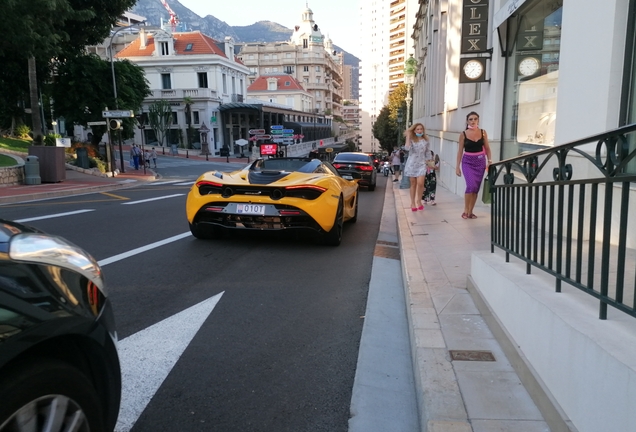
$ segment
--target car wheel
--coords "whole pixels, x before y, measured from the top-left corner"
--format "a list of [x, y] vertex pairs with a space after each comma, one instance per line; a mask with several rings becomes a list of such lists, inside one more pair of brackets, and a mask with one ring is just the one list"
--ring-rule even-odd
[[371, 184], [369, 184], [368, 189], [368, 191], [374, 191], [376, 186], [376, 183], [375, 182]]
[[342, 198], [340, 198], [336, 214], [335, 219], [334, 225], [330, 231], [323, 234], [323, 240], [326, 245], [335, 246], [339, 246], [341, 242], [342, 236], [343, 224], [344, 216], [343, 203]]
[[359, 198], [358, 193], [356, 193], [355, 199], [355, 203], [354, 216], [348, 222], [355, 223], [357, 222], [358, 214], [358, 206]]
[[222, 233], [220, 227], [196, 223], [189, 224], [191, 233], [195, 238], [204, 240], [209, 239], [216, 239], [220, 237]]
[[62, 361], [50, 359], [42, 359], [4, 373], [0, 379], [0, 415], [0, 432], [19, 431], [71, 430], [81, 432], [106, 432], [100, 400], [97, 392], [88, 378], [76, 368]]

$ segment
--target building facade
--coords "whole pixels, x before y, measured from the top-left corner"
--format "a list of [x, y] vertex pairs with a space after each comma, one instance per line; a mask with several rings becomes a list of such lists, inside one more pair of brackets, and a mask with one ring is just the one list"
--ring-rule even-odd
[[361, 130], [363, 150], [371, 152], [379, 149], [379, 142], [373, 137], [372, 130], [373, 125], [382, 108], [388, 103], [388, 96], [398, 85], [404, 82], [404, 76], [403, 72], [405, 60], [414, 53], [411, 35], [419, 7], [419, 0], [396, 0], [390, 1], [378, 0], [360, 2], [361, 61], [360, 66], [360, 104], [362, 120]]
[[[475, 10], [465, 7], [462, 12], [462, 1], [429, 1], [421, 4], [413, 36], [418, 67], [413, 94], [414, 120], [424, 124], [435, 148], [449, 168], [441, 174], [444, 184], [459, 194], [463, 193], [463, 182], [454, 175], [458, 141], [468, 113], [474, 111], [480, 114], [482, 127], [488, 131], [494, 160], [515, 156], [525, 152], [565, 143], [610, 130], [636, 121], [634, 31], [634, 0], [609, 0], [601, 9], [591, 0], [583, 0], [575, 6], [559, 0], [528, 0], [524, 1], [478, 0], [469, 3]], [[484, 51], [462, 53], [454, 47], [458, 40], [467, 40], [461, 29], [472, 16], [481, 16], [482, 35], [477, 46]], [[466, 77], [464, 63], [475, 59], [485, 66], [482, 75], [473, 80]], [[592, 38], [585, 36], [589, 30], [581, 23], [590, 20], [609, 30]], [[588, 40], [584, 47], [578, 42], [584, 39]]]
[[[184, 137], [189, 123], [196, 131], [204, 125], [209, 129], [209, 148], [213, 154], [218, 154], [220, 149], [247, 135], [247, 125], [222, 124], [218, 108], [223, 104], [242, 103], [247, 91], [247, 78], [249, 71], [234, 54], [234, 40], [228, 37], [222, 44], [199, 32], [172, 33], [165, 30], [158, 30], [150, 34], [141, 31], [140, 36], [116, 55], [116, 59], [128, 59], [143, 69], [150, 86], [152, 94], [144, 100], [143, 112], [148, 112], [150, 105], [160, 100], [168, 100], [173, 110], [173, 118], [168, 144], [185, 144]], [[145, 128], [145, 143], [156, 140], [151, 129]], [[186, 118], [186, 102], [189, 102], [190, 122]], [[199, 139], [199, 133], [194, 133], [195, 139]]]
[[309, 112], [313, 106], [313, 96], [303, 88], [300, 82], [290, 75], [262, 75], [256, 79], [253, 83], [248, 86], [247, 93], [249, 98], [282, 105], [286, 106], [290, 109], [303, 112]]
[[313, 18], [313, 12], [308, 8], [303, 11], [300, 24], [296, 26], [289, 42], [263, 43], [250, 43], [242, 45], [239, 57], [244, 64], [249, 68], [249, 77], [250, 83], [255, 81], [259, 76], [282, 73], [294, 76], [314, 98], [312, 112], [328, 115], [341, 116], [341, 112], [344, 88], [343, 71], [343, 54], [335, 51], [331, 39], [324, 36]]

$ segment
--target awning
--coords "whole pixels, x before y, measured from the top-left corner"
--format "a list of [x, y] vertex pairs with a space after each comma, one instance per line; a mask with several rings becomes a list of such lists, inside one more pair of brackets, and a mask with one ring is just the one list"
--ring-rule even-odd
[[494, 14], [493, 21], [493, 28], [497, 29], [500, 26], [518, 9], [527, 1], [525, 0], [509, 0]]
[[226, 103], [219, 105], [219, 111], [236, 110], [236, 109], [251, 110], [259, 111], [260, 112], [262, 108], [262, 105], [258, 105], [252, 104], [233, 102], [234, 103]]
[[494, 14], [493, 21], [493, 28], [496, 29], [502, 54], [505, 57], [512, 54], [512, 47], [514, 44], [514, 39], [516, 36], [519, 29], [519, 22], [515, 20], [511, 24], [510, 26], [505, 25], [507, 21], [527, 0], [509, 0]]

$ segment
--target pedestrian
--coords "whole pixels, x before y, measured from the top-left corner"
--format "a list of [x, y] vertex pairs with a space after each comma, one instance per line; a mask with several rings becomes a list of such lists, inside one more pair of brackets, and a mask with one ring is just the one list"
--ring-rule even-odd
[[436, 205], [435, 199], [436, 191], [436, 174], [440, 167], [440, 161], [439, 154], [435, 154], [433, 162], [431, 164], [427, 164], [427, 173], [425, 179], [425, 188], [424, 192], [423, 197], [425, 204]]
[[461, 177], [463, 172], [466, 184], [464, 212], [462, 214], [462, 218], [467, 219], [475, 219], [478, 217], [474, 213], [474, 208], [481, 185], [484, 174], [488, 167], [492, 163], [491, 156], [491, 151], [489, 145], [488, 136], [485, 130], [479, 128], [479, 115], [475, 112], [470, 112], [467, 116], [467, 126], [465, 131], [460, 134], [456, 165], [456, 175]]
[[137, 170], [139, 169], [140, 162], [141, 150], [136, 146], [138, 145], [133, 144], [133, 146], [131, 150], [131, 153], [133, 157], [133, 163], [136, 171]]
[[399, 180], [400, 168], [402, 162], [401, 161], [400, 150], [396, 147], [394, 147], [394, 149], [390, 156], [391, 165], [393, 166], [394, 179], [393, 182], [398, 182]]
[[144, 150], [144, 155], [145, 167], [146, 165], [149, 169], [150, 167], [150, 153], [146, 150]]
[[154, 168], [157, 168], [157, 162], [156, 164], [157, 158], [157, 154], [155, 148], [156, 147], [152, 147], [150, 155], [151, 159], [152, 158], [154, 166]]
[[414, 212], [418, 210], [424, 210], [424, 206], [421, 200], [423, 193], [425, 176], [427, 169], [427, 160], [433, 159], [429, 146], [428, 137], [425, 133], [424, 125], [420, 123], [416, 123], [404, 132], [406, 137], [405, 149], [410, 153], [404, 167], [403, 176], [409, 177], [410, 185], [410, 190], [411, 210]]

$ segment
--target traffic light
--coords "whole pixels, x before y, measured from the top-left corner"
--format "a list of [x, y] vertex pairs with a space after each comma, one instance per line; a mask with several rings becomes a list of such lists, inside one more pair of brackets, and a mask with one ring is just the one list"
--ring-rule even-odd
[[109, 129], [114, 130], [122, 129], [121, 128], [121, 120], [117, 119], [110, 119], [108, 123], [109, 127]]

